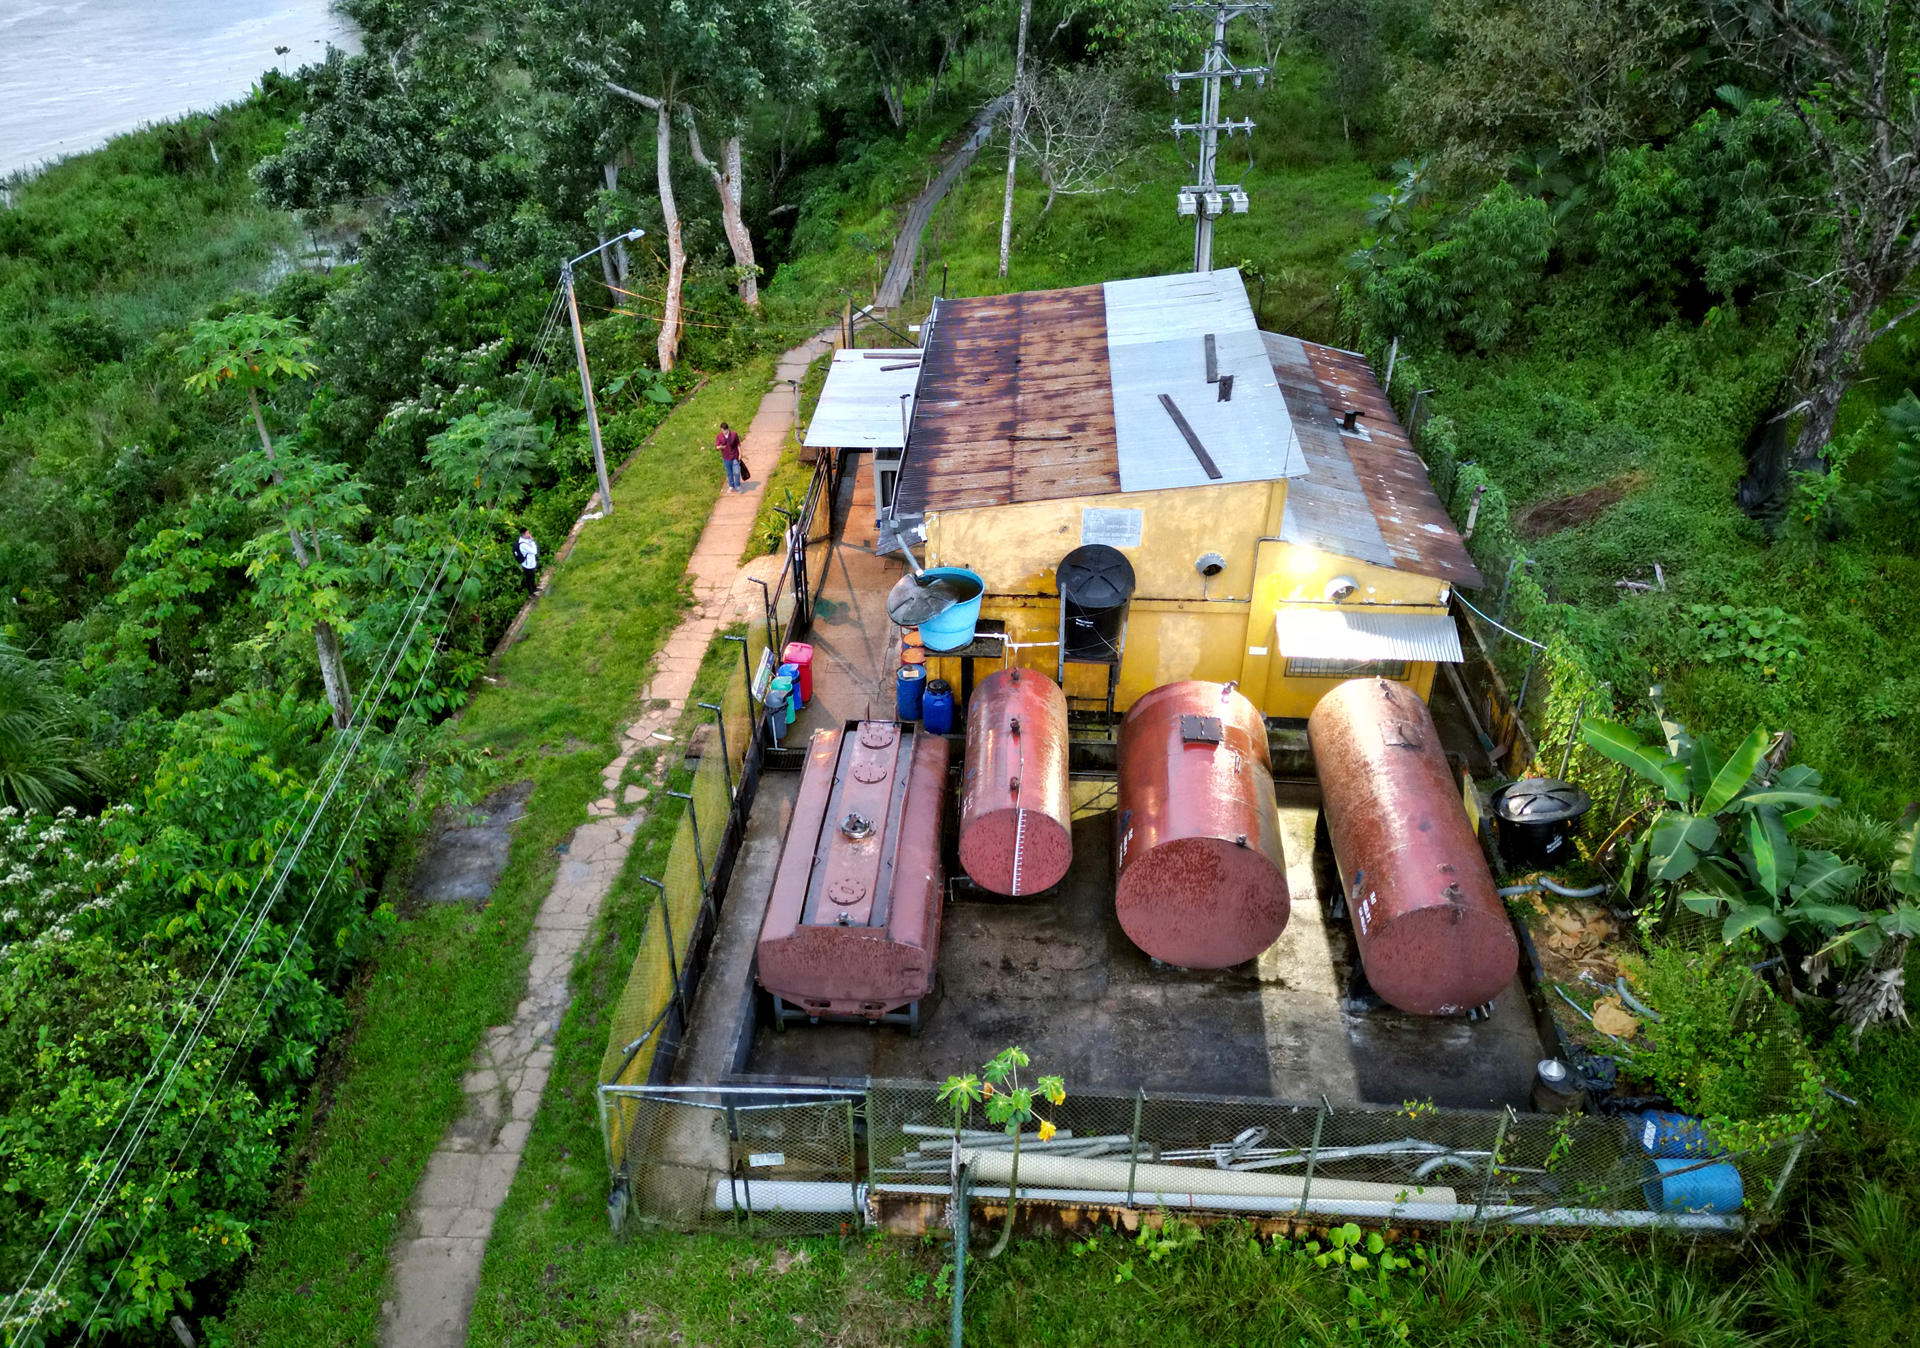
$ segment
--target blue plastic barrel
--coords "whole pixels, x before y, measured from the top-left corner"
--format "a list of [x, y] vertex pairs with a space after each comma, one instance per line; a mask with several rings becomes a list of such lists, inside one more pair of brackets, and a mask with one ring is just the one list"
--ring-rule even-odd
[[778, 676], [771, 681], [769, 696], [770, 701], [776, 694], [780, 697], [785, 709], [785, 721], [787, 725], [792, 725], [798, 717], [798, 698], [794, 688], [794, 680], [784, 676]]
[[1743, 1187], [1739, 1170], [1731, 1162], [1706, 1162], [1696, 1158], [1656, 1157], [1649, 1160], [1642, 1192], [1648, 1205], [1654, 1211], [1670, 1214], [1700, 1213], [1722, 1215], [1738, 1214], [1743, 1200]]
[[936, 679], [928, 682], [922, 700], [921, 719], [927, 733], [944, 735], [952, 732], [955, 716], [955, 699], [950, 685], [946, 680]]
[[805, 696], [798, 664], [792, 663], [783, 663], [776, 669], [776, 676], [789, 679], [789, 687], [793, 690], [794, 700], [803, 709], [805, 704]]
[[923, 696], [926, 685], [926, 673], [924, 665], [902, 665], [896, 673], [896, 715], [898, 720], [906, 722], [918, 721], [921, 717]]
[[1650, 1157], [1671, 1158], [1700, 1158], [1723, 1154], [1723, 1149], [1713, 1144], [1707, 1136], [1699, 1118], [1672, 1111], [1646, 1111], [1639, 1115], [1638, 1138], [1643, 1151]]
[[952, 582], [960, 592], [971, 595], [942, 612], [919, 623], [919, 634], [927, 650], [936, 652], [957, 650], [973, 642], [984, 591], [984, 581], [975, 571], [956, 567], [936, 567], [924, 570], [921, 575], [923, 581], [942, 579]]

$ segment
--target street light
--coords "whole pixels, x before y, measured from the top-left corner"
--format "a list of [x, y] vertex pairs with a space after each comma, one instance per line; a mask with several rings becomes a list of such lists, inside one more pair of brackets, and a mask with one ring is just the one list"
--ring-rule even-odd
[[636, 241], [644, 236], [645, 230], [636, 227], [563, 264], [561, 278], [566, 294], [590, 434], [590, 439], [604, 514], [612, 514], [613, 502], [605, 461], [602, 440], [582, 329], [575, 296], [574, 269], [578, 264], [621, 242]]

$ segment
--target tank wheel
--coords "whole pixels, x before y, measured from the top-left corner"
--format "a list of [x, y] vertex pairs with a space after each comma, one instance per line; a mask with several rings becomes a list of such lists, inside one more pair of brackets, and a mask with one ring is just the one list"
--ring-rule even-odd
[[782, 1000], [777, 994], [769, 994], [773, 1008], [772, 1021], [772, 1028], [775, 1033], [783, 1035], [786, 1031], [787, 1027]]
[[907, 1026], [910, 1039], [916, 1039], [920, 1036], [922, 1028], [921, 1013], [922, 1001], [916, 1000], [909, 1004], [907, 1015]]

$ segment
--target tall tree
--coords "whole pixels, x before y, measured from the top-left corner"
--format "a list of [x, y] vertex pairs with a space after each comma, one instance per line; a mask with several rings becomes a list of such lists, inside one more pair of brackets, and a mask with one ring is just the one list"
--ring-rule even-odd
[[708, 83], [722, 80], [736, 63], [726, 34], [732, 25], [733, 7], [718, 0], [696, 7], [679, 0], [549, 0], [528, 16], [527, 31], [533, 38], [535, 59], [563, 92], [584, 78], [593, 94], [625, 101], [650, 113], [654, 143], [655, 178], [667, 251], [667, 275], [657, 342], [657, 361], [663, 371], [674, 367], [684, 326], [683, 295], [688, 255], [671, 171], [675, 120], [686, 106], [703, 98]]
[[[202, 320], [194, 324], [184, 354], [194, 371], [186, 380], [188, 387], [208, 394], [226, 385], [244, 390], [263, 454], [262, 477], [273, 486], [267, 501], [280, 514], [297, 569], [303, 572], [326, 561], [315, 521], [298, 486], [289, 489], [288, 477], [268, 430], [259, 395], [270, 394], [286, 379], [307, 379], [314, 371], [311, 340], [296, 320], [255, 313], [240, 313], [221, 320]], [[331, 606], [313, 609], [310, 617], [323, 684], [336, 728], [345, 728], [352, 716], [352, 692]]]
[[1748, 68], [1781, 92], [1805, 131], [1812, 155], [1826, 181], [1832, 254], [1827, 271], [1809, 279], [1821, 311], [1802, 382], [1803, 416], [1792, 453], [1796, 466], [1806, 470], [1818, 464], [1832, 437], [1840, 404], [1867, 347], [1920, 311], [1912, 286], [1920, 260], [1920, 13], [1911, 0], [1831, 0], [1816, 6], [1789, 0], [1717, 0], [1715, 32]]
[[1016, 45], [1014, 80], [1014, 96], [1009, 127], [1009, 141], [999, 248], [999, 277], [1006, 277], [1009, 269], [1013, 202], [1019, 148], [1024, 131], [1027, 111], [1025, 99], [1028, 91], [1025, 65], [1028, 32], [1033, 0], [1021, 0]]
[[[742, 216], [743, 166], [742, 142], [749, 110], [755, 103], [769, 100], [789, 106], [809, 98], [817, 86], [824, 54], [809, 7], [797, 0], [737, 0], [717, 18], [724, 27], [723, 41], [735, 58], [723, 77], [709, 82], [683, 104], [692, 159], [711, 178], [719, 204], [723, 228], [734, 260], [739, 297], [751, 308], [759, 308], [758, 269], [752, 238]], [[709, 159], [700, 135], [703, 120], [717, 135], [718, 159]]]
[[[1550, 146], [1569, 156], [1608, 152], [1615, 146], [1643, 140], [1691, 120], [1685, 94], [1686, 48], [1700, 28], [1697, 10], [1688, 0], [1434, 0], [1424, 55], [1399, 69], [1392, 96], [1404, 134], [1446, 169], [1498, 175], [1521, 150]], [[1303, 26], [1314, 32], [1317, 14], [1352, 13], [1378, 32], [1402, 5], [1355, 5], [1352, 0], [1321, 0], [1303, 16]], [[1355, 53], [1359, 61], [1375, 59], [1368, 49]], [[1379, 33], [1382, 45], [1395, 46], [1389, 34]]]

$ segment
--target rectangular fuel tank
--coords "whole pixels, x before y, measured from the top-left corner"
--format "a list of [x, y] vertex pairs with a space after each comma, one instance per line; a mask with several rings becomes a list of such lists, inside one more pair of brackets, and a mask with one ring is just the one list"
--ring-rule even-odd
[[949, 750], [945, 737], [920, 734], [912, 724], [864, 720], [813, 734], [757, 947], [756, 976], [785, 1017], [877, 1019], [906, 1010], [917, 1026], [917, 1003], [933, 989], [944, 891], [940, 843]]

